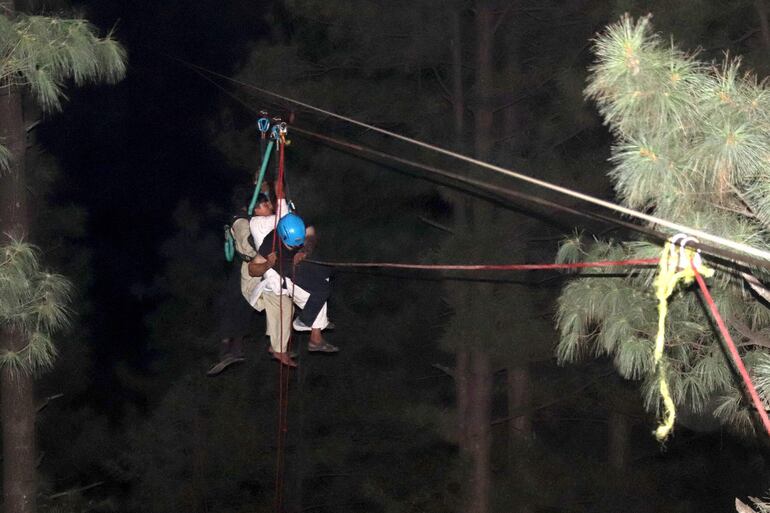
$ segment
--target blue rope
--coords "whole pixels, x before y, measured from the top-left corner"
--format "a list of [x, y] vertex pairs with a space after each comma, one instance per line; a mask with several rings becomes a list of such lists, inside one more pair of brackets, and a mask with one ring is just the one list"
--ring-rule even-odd
[[249, 205], [247, 212], [248, 215], [251, 216], [257, 202], [257, 198], [260, 191], [261, 187], [269, 160], [274, 141], [270, 140], [268, 144], [267, 149], [263, 158], [259, 175], [253, 195], [252, 199]]

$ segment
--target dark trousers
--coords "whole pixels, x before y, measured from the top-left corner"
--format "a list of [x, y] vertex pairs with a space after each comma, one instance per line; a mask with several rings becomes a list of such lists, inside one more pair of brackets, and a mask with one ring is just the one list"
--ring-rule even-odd
[[331, 292], [331, 288], [329, 279], [332, 274], [333, 268], [309, 262], [301, 262], [297, 267], [295, 271], [295, 283], [311, 295], [298, 318], [307, 326], [311, 326], [323, 306], [329, 299]]

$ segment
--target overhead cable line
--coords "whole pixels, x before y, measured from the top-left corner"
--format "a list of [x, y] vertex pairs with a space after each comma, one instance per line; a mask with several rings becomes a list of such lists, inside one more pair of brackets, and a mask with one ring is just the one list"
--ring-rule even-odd
[[[587, 218], [606, 222], [638, 232], [659, 241], [666, 241], [670, 235], [649, 227], [624, 221], [618, 218], [608, 216], [595, 212], [590, 212], [533, 195], [496, 186], [469, 178], [434, 167], [375, 150], [362, 145], [319, 134], [294, 125], [293, 131], [337, 147], [341, 147], [355, 152], [393, 161], [448, 178], [455, 181], [471, 185], [487, 193], [492, 193], [496, 199], [520, 199]], [[727, 240], [731, 244], [724, 244], [737, 250], [731, 250], [697, 241], [689, 241], [688, 245], [726, 262], [735, 261], [747, 266], [770, 269], [768, 264], [770, 253], [736, 242]], [[258, 89], [261, 89], [166, 54], [164, 56], [178, 62], [194, 71], [202, 78], [221, 90], [235, 101], [256, 114], [258, 110], [211, 78], [207, 74], [222, 78], [232, 82]], [[390, 134], [391, 132], [353, 120], [359, 124]], [[681, 226], [689, 233], [703, 233], [701, 231]], [[706, 240], [726, 240], [717, 236], [709, 235]], [[626, 208], [594, 198], [599, 202], [616, 206], [622, 209]], [[755, 250], [751, 252], [742, 251], [741, 245]], [[764, 255], [759, 258], [752, 256], [756, 251]], [[411, 139], [397, 134], [392, 134], [398, 138]], [[340, 117], [339, 115], [329, 112], [329, 116]], [[666, 226], [671, 223], [665, 222], [660, 224]]]
[[732, 249], [738, 252], [753, 256], [770, 263], [770, 252], [697, 229], [629, 208], [583, 193], [520, 173], [428, 143], [381, 128], [313, 105], [231, 77], [175, 57], [167, 56], [188, 67], [223, 79], [261, 93], [327, 116], [421, 147], [519, 180], [630, 216], [644, 221], [662, 226], [677, 232], [681, 232], [693, 237]]
[[[371, 158], [388, 160], [450, 179], [457, 182], [472, 186], [485, 193], [487, 198], [508, 200], [517, 199], [554, 209], [570, 213], [581, 217], [605, 222], [640, 233], [655, 240], [662, 242], [670, 239], [670, 235], [646, 226], [625, 221], [619, 218], [595, 212], [591, 212], [551, 200], [547, 200], [538, 196], [493, 185], [435, 167], [369, 148], [363, 145], [316, 133], [293, 125], [293, 132], [325, 143], [333, 147], [341, 148]], [[709, 255], [722, 260], [726, 263], [733, 261], [766, 269], [770, 269], [766, 261], [729, 250], [700, 242], [688, 241], [687, 245], [700, 250]], [[225, 90], [232, 97], [249, 108], [254, 109], [232, 93]]]
[[[660, 242], [668, 240], [670, 235], [644, 225], [628, 222], [621, 219], [596, 212], [591, 212], [553, 200], [548, 200], [538, 196], [490, 184], [439, 168], [373, 149], [364, 145], [325, 135], [293, 125], [292, 129], [294, 133], [323, 143], [329, 146], [362, 156], [379, 163], [383, 160], [390, 161], [446, 178], [455, 182], [474, 187], [477, 192], [482, 192], [487, 199], [509, 201], [515, 199], [521, 200], [593, 220], [597, 220], [635, 231]], [[722, 260], [726, 265], [736, 261], [746, 266], [751, 265], [760, 268], [770, 269], [766, 261], [734, 251], [700, 242], [689, 241], [688, 245], [700, 250], [709, 255]], [[216, 87], [245, 108], [254, 113], [260, 113], [258, 109], [199, 70], [193, 69], [196, 74]], [[456, 187], [457, 184], [435, 181], [441, 185]], [[425, 175], [420, 178], [431, 180]]]
[[383, 263], [329, 262], [306, 259], [308, 261], [323, 265], [338, 267], [367, 267], [405, 269], [438, 270], [493, 270], [497, 271], [508, 270], [512, 271], [549, 270], [563, 270], [602, 267], [641, 266], [650, 266], [655, 265], [659, 262], [659, 258], [648, 258], [644, 259], [632, 259], [612, 261], [563, 263], [529, 264], [469, 265], [439, 264], [415, 264]]
[[[668, 235], [652, 230], [641, 225], [626, 222], [622, 220], [584, 211], [536, 196], [496, 186], [438, 168], [376, 150], [363, 145], [320, 134], [316, 132], [292, 125], [292, 131], [300, 135], [323, 143], [327, 145], [372, 159], [388, 160], [471, 186], [484, 193], [486, 198], [498, 200], [522, 199], [526, 201], [591, 219], [605, 221], [649, 235], [661, 241], [667, 240]], [[259, 113], [259, 110], [200, 71], [194, 70], [199, 76], [219, 89], [232, 99], [253, 113]], [[437, 182], [441, 185], [449, 187], [454, 186], [444, 182]], [[422, 175], [420, 178], [430, 179]], [[740, 259], [739, 255], [733, 258]]]
[[[659, 241], [667, 241], [668, 235], [645, 226], [624, 221], [620, 219], [582, 210], [577, 208], [529, 194], [493, 185], [439, 168], [373, 149], [363, 145], [324, 135], [292, 125], [292, 131], [302, 136], [319, 141], [330, 146], [371, 159], [376, 159], [392, 161], [464, 184], [473, 186], [478, 191], [483, 192], [486, 199], [499, 200], [518, 199], [590, 219], [602, 221], [639, 232]], [[760, 267], [768, 265], [760, 260], [694, 242], [689, 242], [690, 245], [707, 253], [727, 259], [743, 261]], [[193, 69], [196, 74], [216, 87], [237, 103], [254, 113], [262, 112], [199, 70]], [[456, 185], [433, 181], [443, 186], [454, 187]], [[465, 188], [460, 191], [471, 193]], [[427, 177], [420, 176], [424, 179], [431, 180]]]

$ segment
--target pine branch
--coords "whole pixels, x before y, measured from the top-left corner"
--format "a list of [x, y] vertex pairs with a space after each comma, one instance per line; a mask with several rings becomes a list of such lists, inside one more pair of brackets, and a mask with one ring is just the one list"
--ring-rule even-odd
[[[770, 245], [770, 174], [767, 165], [770, 148], [770, 92], [765, 83], [742, 71], [740, 59], [727, 56], [720, 65], [700, 62], [651, 31], [649, 16], [634, 20], [628, 14], [595, 39], [595, 60], [584, 95], [595, 101], [601, 114], [615, 137], [610, 176], [621, 203], [759, 246]], [[653, 296], [655, 270], [642, 270], [624, 279], [616, 278], [591, 279], [587, 273], [577, 273], [577, 279], [565, 285], [559, 298], [556, 318], [561, 337], [556, 352], [559, 363], [575, 361], [582, 355], [611, 356], [618, 373], [629, 378], [645, 378], [644, 395], [646, 409], [656, 411], [660, 401], [648, 354], [657, 329], [656, 302]], [[741, 392], [731, 376], [731, 368], [695, 294], [683, 289], [669, 298], [666, 322], [666, 373], [675, 403], [688, 405], [693, 411], [706, 413], [706, 408], [727, 425], [744, 432], [752, 431], [751, 414], [741, 400]], [[770, 303], [770, 290], [753, 273], [744, 271], [737, 280], [734, 273], [720, 273], [711, 281], [720, 311], [743, 340], [741, 353], [754, 362], [753, 369], [762, 379], [762, 395], [770, 398], [770, 359], [756, 359], [770, 348], [770, 316], [765, 302]], [[633, 255], [657, 255], [661, 248], [616, 244], [598, 240], [583, 242], [578, 239], [562, 244], [556, 261], [618, 259]], [[747, 293], [743, 280], [762, 300]]]
[[740, 335], [749, 341], [749, 344], [742, 344], [745, 345], [753, 345], [770, 349], [770, 338], [753, 330], [747, 325], [741, 321], [735, 318], [730, 320], [730, 326], [736, 330]]

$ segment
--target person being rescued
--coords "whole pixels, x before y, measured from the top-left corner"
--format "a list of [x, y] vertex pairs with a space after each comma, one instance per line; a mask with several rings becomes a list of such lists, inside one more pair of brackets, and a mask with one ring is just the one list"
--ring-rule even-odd
[[[308, 350], [312, 352], [334, 353], [338, 351], [337, 347], [327, 342], [322, 335], [322, 330], [332, 329], [327, 314], [327, 301], [330, 294], [330, 268], [304, 261], [317, 242], [314, 227], [306, 227], [302, 219], [295, 214], [289, 213], [285, 201], [278, 190], [279, 211], [284, 214], [276, 224], [276, 215], [267, 190], [259, 195], [250, 226], [253, 241], [258, 250], [257, 254], [248, 264], [249, 277], [262, 278], [254, 289], [248, 302], [257, 310], [266, 310], [267, 332], [271, 342], [270, 353], [284, 365], [297, 366], [288, 351], [288, 343], [292, 326], [296, 331], [310, 331]], [[292, 323], [293, 304], [303, 310]]]

